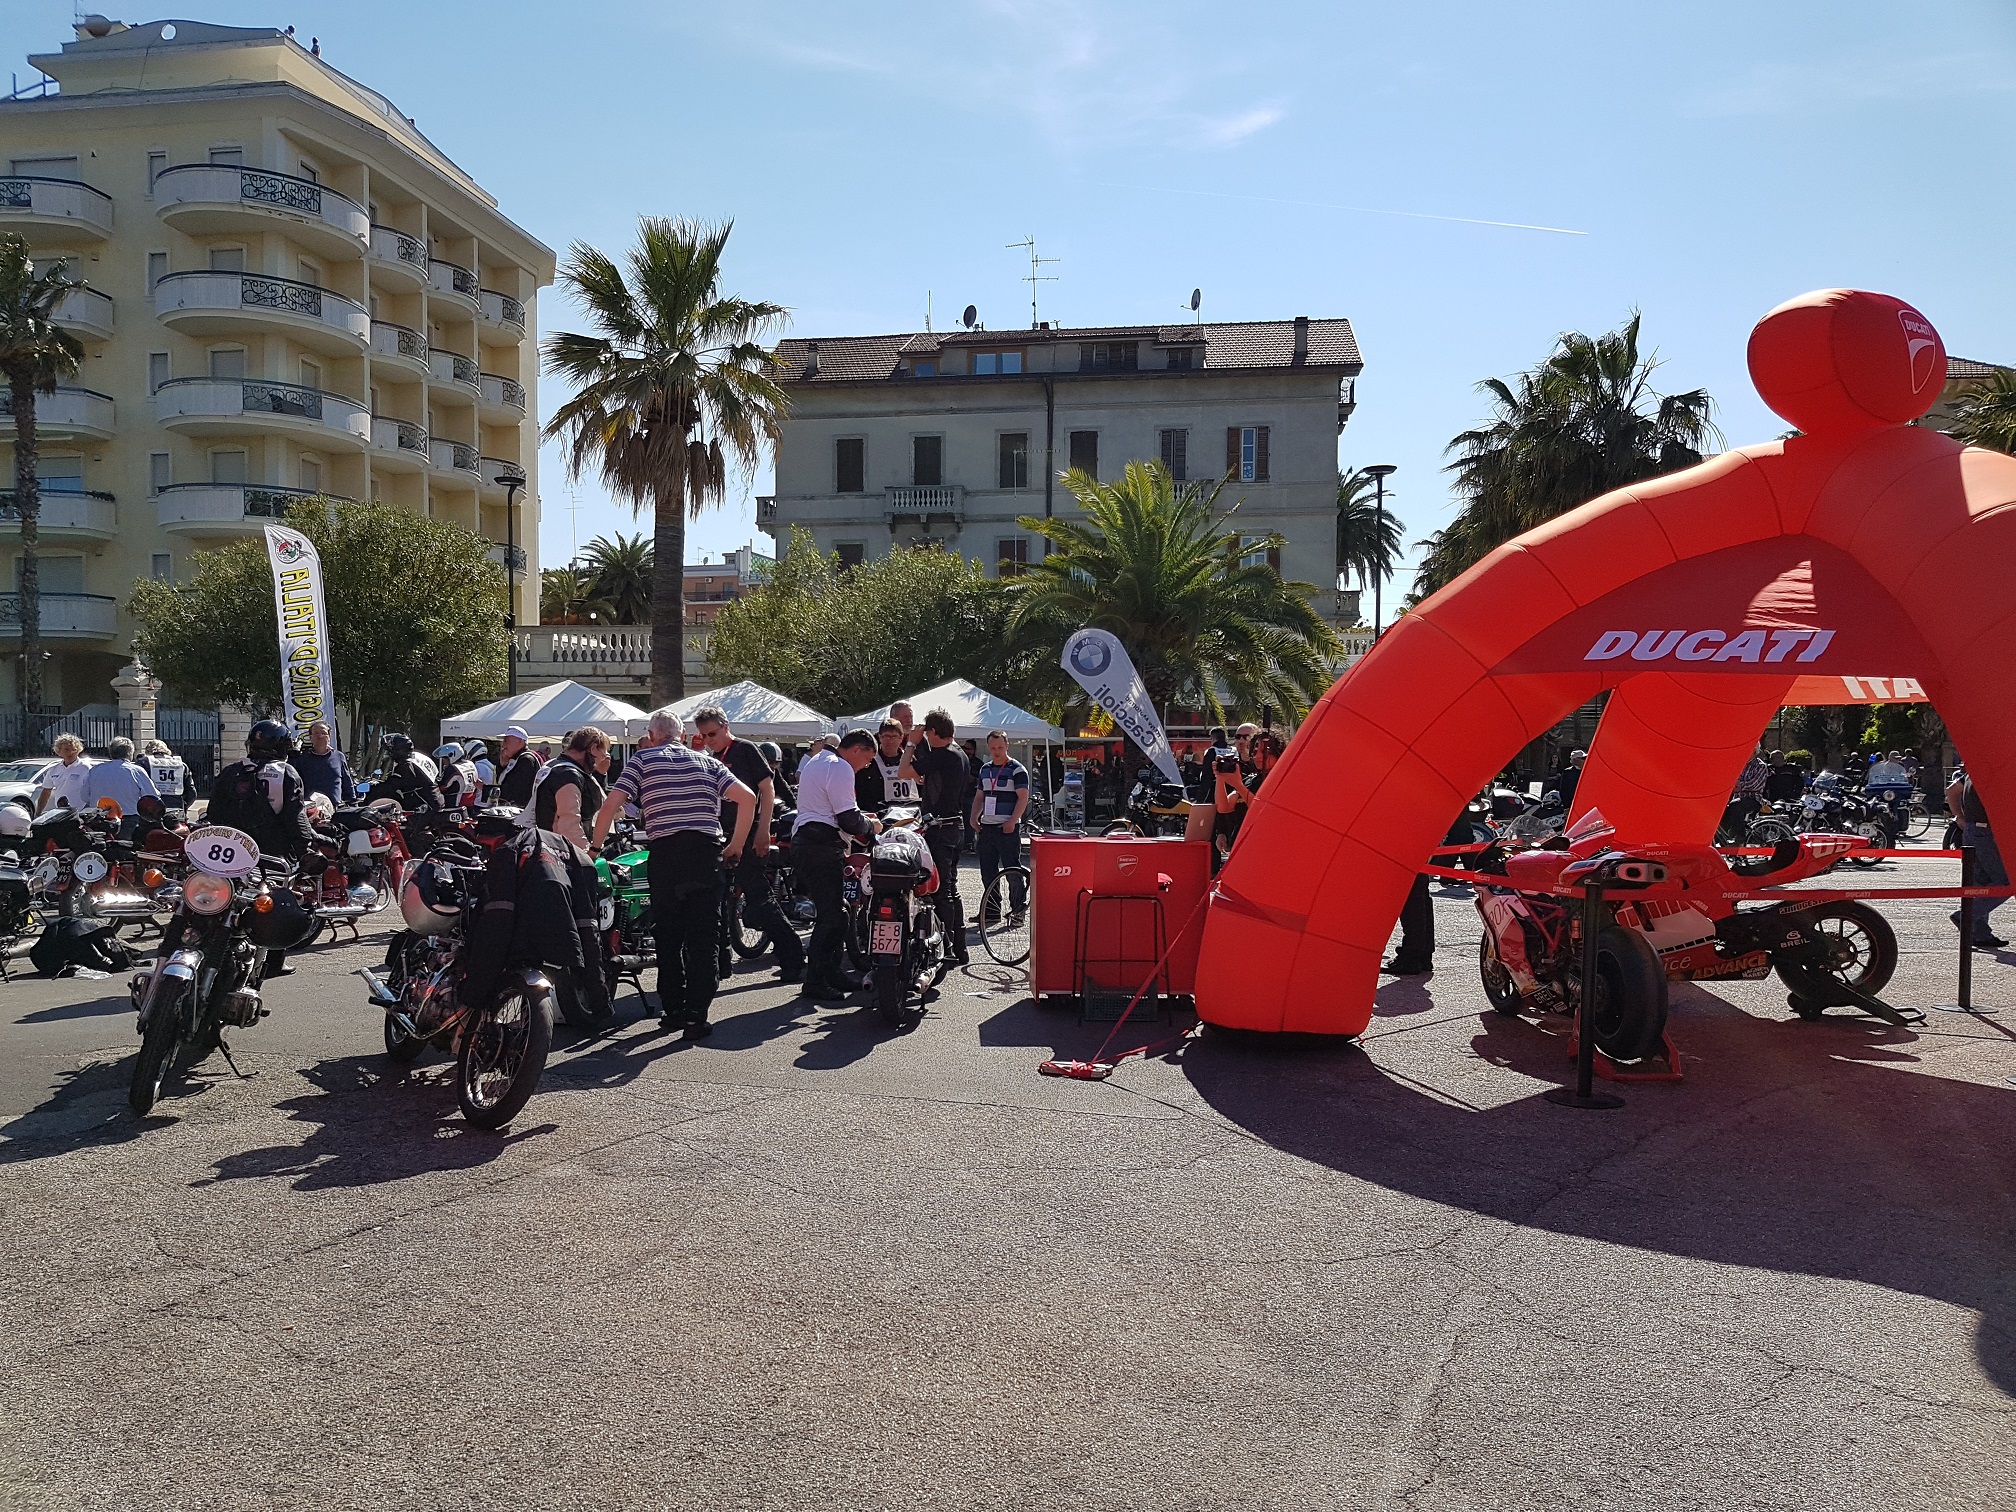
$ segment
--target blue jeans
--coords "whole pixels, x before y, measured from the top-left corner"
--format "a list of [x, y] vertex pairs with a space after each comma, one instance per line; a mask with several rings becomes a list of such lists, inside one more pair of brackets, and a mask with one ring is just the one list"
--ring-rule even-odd
[[[983, 886], [983, 901], [987, 889], [1004, 869], [1022, 867], [1020, 829], [1010, 834], [1002, 825], [982, 825], [979, 833], [977, 851]], [[1026, 911], [1026, 874], [1017, 870], [1010, 873], [1008, 886], [1010, 911], [1017, 913]]]
[[[1973, 883], [1978, 886], [2005, 887], [2009, 885], [2009, 878], [1992, 830], [1985, 826], [1963, 823], [1961, 844], [1975, 849]], [[1974, 934], [1975, 940], [1983, 940], [1993, 934], [1989, 915], [2007, 899], [1972, 899]]]

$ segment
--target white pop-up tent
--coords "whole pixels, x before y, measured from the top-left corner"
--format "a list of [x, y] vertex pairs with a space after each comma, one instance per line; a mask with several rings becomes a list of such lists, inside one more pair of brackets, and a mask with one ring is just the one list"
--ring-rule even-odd
[[[932, 709], [942, 708], [953, 718], [957, 739], [983, 739], [991, 730], [1002, 730], [1013, 744], [1063, 744], [1065, 731], [966, 680], [956, 679], [899, 700], [909, 704], [918, 722]], [[842, 730], [859, 726], [873, 731], [894, 704], [837, 722]]]
[[750, 680], [746, 680], [690, 696], [671, 705], [689, 730], [699, 708], [718, 706], [727, 716], [734, 735], [753, 740], [806, 741], [832, 731], [834, 722], [812, 708]]
[[602, 730], [612, 741], [629, 744], [645, 737], [649, 713], [626, 702], [604, 695], [574, 681], [565, 681], [511, 695], [441, 722], [442, 737], [450, 739], [477, 738], [494, 739], [510, 726], [522, 727], [532, 740], [557, 740], [574, 730], [591, 725]]

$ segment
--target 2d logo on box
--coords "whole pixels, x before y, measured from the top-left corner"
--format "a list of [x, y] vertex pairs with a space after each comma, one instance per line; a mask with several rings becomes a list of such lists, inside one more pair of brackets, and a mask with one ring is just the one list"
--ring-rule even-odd
[[1785, 662], [1812, 663], [1820, 658], [1837, 633], [1831, 629], [1742, 629], [1732, 632], [1719, 629], [1683, 630], [1619, 630], [1605, 631], [1584, 656], [1585, 661], [1609, 661], [1628, 655], [1635, 661], [1730, 662], [1761, 664]]
[[1076, 671], [1088, 677], [1095, 677], [1103, 673], [1111, 663], [1111, 653], [1108, 647], [1098, 641], [1089, 638], [1080, 641], [1071, 648], [1071, 664]]
[[1919, 392], [1935, 377], [1936, 358], [1940, 343], [1936, 331], [1923, 317], [1911, 309], [1898, 310], [1898, 319], [1907, 337], [1907, 359], [1913, 395]]

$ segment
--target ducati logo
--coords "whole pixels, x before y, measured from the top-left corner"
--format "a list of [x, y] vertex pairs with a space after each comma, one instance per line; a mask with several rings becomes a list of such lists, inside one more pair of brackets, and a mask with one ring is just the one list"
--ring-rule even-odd
[[1610, 661], [1627, 656], [1636, 661], [1778, 663], [1790, 660], [1807, 664], [1819, 659], [1837, 633], [1833, 629], [1643, 630], [1620, 629], [1603, 632], [1583, 658], [1587, 662]]
[[1116, 858], [1116, 867], [1122, 875], [1130, 874], [1136, 867], [1138, 863], [1138, 856], [1131, 854], [1122, 854]]
[[1898, 311], [1898, 318], [1907, 340], [1907, 361], [1912, 394], [1918, 394], [1930, 382], [1943, 377], [1943, 373], [1934, 372], [1938, 366], [1939, 340], [1933, 327], [1916, 311], [1906, 309]]

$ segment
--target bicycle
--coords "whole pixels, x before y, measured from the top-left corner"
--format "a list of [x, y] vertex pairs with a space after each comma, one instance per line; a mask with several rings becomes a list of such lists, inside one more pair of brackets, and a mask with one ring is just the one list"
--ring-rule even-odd
[[[983, 947], [991, 959], [1001, 965], [1014, 966], [1027, 962], [1031, 953], [1029, 922], [1029, 894], [1032, 883], [1029, 867], [1015, 866], [1003, 869], [983, 891], [978, 925]], [[1024, 905], [1019, 911], [1013, 908], [1014, 896], [1019, 892]]]

